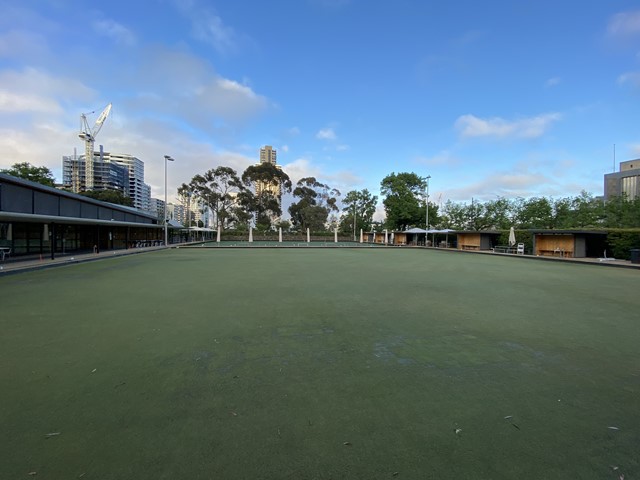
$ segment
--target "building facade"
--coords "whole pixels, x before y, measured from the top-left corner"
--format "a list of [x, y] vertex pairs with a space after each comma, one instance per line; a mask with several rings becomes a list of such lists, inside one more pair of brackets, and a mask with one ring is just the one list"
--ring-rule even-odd
[[[271, 146], [267, 146], [260, 148], [260, 161], [257, 165], [268, 163], [274, 165], [277, 169], [281, 170], [280, 166], [276, 164], [277, 156], [277, 151]], [[262, 182], [257, 182], [254, 184], [256, 195], [260, 195], [263, 191], [268, 191], [270, 192], [281, 201], [281, 190], [280, 185], [275, 185]]]
[[636, 159], [619, 163], [619, 171], [604, 175], [604, 197], [606, 201], [611, 197], [625, 196], [629, 200], [633, 200], [640, 197], [640, 159]]
[[[112, 163], [96, 161], [94, 165], [94, 185], [93, 190], [112, 190], [120, 192], [125, 196], [129, 196], [129, 170], [124, 166]], [[86, 191], [86, 164], [84, 160], [84, 156], [63, 156], [63, 188], [70, 190], [75, 193], [80, 193]]]
[[[133, 207], [140, 210], [151, 211], [151, 187], [144, 183], [144, 162], [136, 157], [126, 154], [119, 154], [101, 151], [94, 153], [94, 183], [93, 190], [119, 190], [131, 198]], [[86, 164], [84, 155], [76, 156], [63, 156], [63, 186], [75, 193], [86, 191]], [[126, 180], [121, 177], [122, 172], [126, 172]]]
[[270, 163], [276, 166], [277, 162], [277, 151], [271, 146], [267, 145], [267, 146], [260, 148], [260, 163]]
[[97, 253], [107, 250], [127, 249], [140, 244], [149, 245], [161, 245], [163, 237], [163, 226], [158, 224], [156, 216], [129, 207], [107, 203], [7, 175], [0, 173], [0, 247], [4, 253], [12, 258], [31, 256], [36, 257], [50, 256], [53, 260], [56, 256], [93, 252]]

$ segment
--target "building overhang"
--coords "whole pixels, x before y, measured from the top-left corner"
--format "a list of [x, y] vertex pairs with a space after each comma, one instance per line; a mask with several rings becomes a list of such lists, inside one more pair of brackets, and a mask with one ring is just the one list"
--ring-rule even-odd
[[29, 214], [9, 212], [0, 212], [0, 222], [15, 222], [38, 223], [50, 223], [70, 225], [94, 225], [107, 226], [130, 227], [142, 227], [146, 228], [163, 229], [162, 225], [147, 223], [129, 222], [110, 220], [90, 219], [49, 215]]

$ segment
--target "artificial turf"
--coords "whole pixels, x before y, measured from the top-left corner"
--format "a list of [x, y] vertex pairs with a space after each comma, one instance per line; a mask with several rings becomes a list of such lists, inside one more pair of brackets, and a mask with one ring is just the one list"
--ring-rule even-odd
[[411, 249], [187, 249], [183, 248], [0, 277], [0, 478], [74, 479], [502, 479], [635, 478], [640, 476], [640, 323], [639, 271], [517, 258]]

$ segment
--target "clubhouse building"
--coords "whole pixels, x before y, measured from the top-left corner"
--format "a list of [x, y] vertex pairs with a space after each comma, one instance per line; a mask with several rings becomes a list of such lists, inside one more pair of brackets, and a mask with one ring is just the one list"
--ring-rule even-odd
[[163, 226], [158, 224], [157, 216], [129, 207], [104, 202], [0, 173], [0, 252], [3, 258], [7, 256], [14, 257], [46, 256], [53, 259], [60, 255], [107, 251], [162, 244], [164, 235]]

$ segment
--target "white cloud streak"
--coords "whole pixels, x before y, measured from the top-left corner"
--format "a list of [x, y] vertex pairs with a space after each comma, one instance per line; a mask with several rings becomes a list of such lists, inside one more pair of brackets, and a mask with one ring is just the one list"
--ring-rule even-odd
[[640, 34], [640, 10], [624, 12], [615, 14], [610, 18], [607, 29], [609, 34], [613, 36], [628, 36]]
[[112, 39], [117, 43], [126, 46], [133, 46], [136, 42], [135, 35], [129, 29], [113, 20], [107, 19], [97, 20], [93, 22], [93, 27], [96, 32], [97, 33]]
[[520, 119], [513, 121], [508, 121], [498, 117], [483, 119], [470, 114], [461, 116], [455, 121], [455, 126], [462, 137], [473, 137], [522, 138], [536, 138], [542, 136], [547, 130], [551, 124], [561, 119], [561, 114], [557, 113], [541, 114], [534, 117]]
[[627, 84], [636, 87], [640, 87], [640, 72], [629, 72], [623, 74], [619, 76], [617, 80], [618, 84], [623, 85]]
[[332, 128], [328, 127], [322, 129], [317, 132], [316, 137], [317, 138], [323, 140], [333, 141], [337, 139], [337, 136], [335, 132]]
[[545, 87], [549, 88], [552, 87], [559, 85], [561, 83], [561, 79], [558, 77], [551, 77], [553, 78], [549, 78], [545, 83]]
[[202, 42], [209, 44], [217, 51], [222, 54], [228, 54], [236, 51], [238, 47], [238, 36], [234, 30], [223, 22], [222, 18], [218, 15], [210, 8], [200, 5], [200, 3], [194, 0], [178, 0], [174, 2], [179, 11], [187, 18], [191, 21], [193, 37]]

